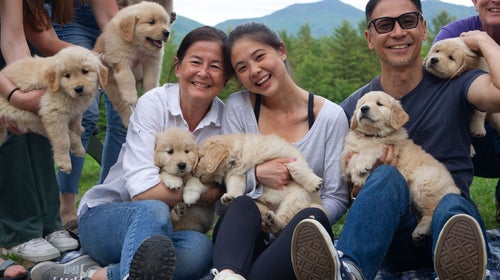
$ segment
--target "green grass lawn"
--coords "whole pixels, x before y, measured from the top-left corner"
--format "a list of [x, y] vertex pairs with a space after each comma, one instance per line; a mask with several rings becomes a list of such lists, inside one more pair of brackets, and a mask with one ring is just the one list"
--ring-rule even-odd
[[[475, 177], [471, 189], [471, 194], [473, 199], [476, 203], [484, 220], [487, 229], [493, 229], [499, 227], [495, 219], [495, 212], [496, 212], [494, 195], [497, 179], [491, 179]], [[84, 195], [82, 194], [91, 187], [96, 184], [99, 176], [99, 164], [94, 159], [87, 155], [85, 162], [83, 173], [81, 178], [80, 195]], [[335, 235], [338, 236], [342, 227], [344, 219], [343, 219], [333, 227]]]

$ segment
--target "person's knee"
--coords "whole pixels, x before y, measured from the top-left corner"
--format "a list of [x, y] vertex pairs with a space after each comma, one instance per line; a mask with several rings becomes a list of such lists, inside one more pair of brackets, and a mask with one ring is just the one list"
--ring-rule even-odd
[[405, 196], [409, 195], [408, 186], [403, 176], [396, 167], [389, 165], [382, 165], [373, 170], [368, 178], [363, 188], [367, 189], [371, 189], [376, 192], [381, 194], [383, 193], [390, 194], [401, 193], [401, 195]]
[[174, 241], [176, 252], [176, 267], [174, 275], [174, 279], [198, 279], [208, 272], [212, 266], [213, 246], [212, 241], [204, 234], [191, 231], [178, 232], [184, 236], [185, 240], [180, 241], [174, 238], [175, 242]]
[[138, 201], [136, 205], [139, 211], [138, 216], [142, 219], [148, 219], [151, 223], [158, 224], [162, 226], [170, 223], [170, 209], [167, 204], [161, 201], [157, 200], [147, 200], [143, 201]]

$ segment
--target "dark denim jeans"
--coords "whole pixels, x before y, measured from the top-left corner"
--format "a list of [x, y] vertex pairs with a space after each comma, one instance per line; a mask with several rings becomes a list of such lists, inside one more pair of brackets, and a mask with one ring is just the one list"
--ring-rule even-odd
[[456, 214], [462, 213], [470, 215], [478, 221], [483, 230], [483, 236], [485, 236], [484, 225], [477, 208], [471, 200], [459, 195], [451, 194], [444, 196], [434, 213], [431, 228], [431, 238], [421, 246], [417, 246], [413, 243], [411, 235], [417, 224], [416, 220], [412, 213], [408, 187], [404, 179], [397, 169], [391, 166], [385, 165], [375, 169], [369, 177], [350, 209], [337, 245], [337, 249], [343, 252], [344, 256], [342, 260], [354, 263], [362, 272], [367, 279], [373, 279], [381, 266], [387, 267], [389, 271], [393, 272], [433, 267], [432, 259], [435, 245], [441, 229], [449, 218]]

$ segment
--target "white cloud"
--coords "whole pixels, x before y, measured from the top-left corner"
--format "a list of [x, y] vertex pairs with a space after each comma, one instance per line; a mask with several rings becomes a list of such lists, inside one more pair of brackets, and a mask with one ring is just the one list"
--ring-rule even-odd
[[[203, 24], [214, 25], [229, 19], [235, 19], [261, 17], [267, 15], [296, 3], [307, 3], [318, 2], [318, 0], [255, 0], [251, 1], [231, 0], [213, 0], [209, 1], [189, 0], [179, 0], [174, 3], [174, 9], [177, 14], [197, 21]], [[363, 10], [367, 2], [366, 0], [340, 0], [343, 2]], [[444, 2], [468, 6], [472, 6], [472, 0], [441, 0]]]

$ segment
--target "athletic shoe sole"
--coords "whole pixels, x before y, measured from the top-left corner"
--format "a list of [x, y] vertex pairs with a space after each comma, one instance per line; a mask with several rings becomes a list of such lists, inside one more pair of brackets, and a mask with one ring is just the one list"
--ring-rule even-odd
[[307, 219], [300, 222], [296, 227], [292, 236], [291, 253], [292, 263], [295, 275], [298, 280], [313, 280], [336, 279], [341, 279], [340, 272], [340, 260], [328, 233], [319, 222], [313, 219]]
[[479, 225], [475, 219], [468, 215], [463, 214], [459, 214], [450, 218], [443, 227], [439, 235], [436, 245], [434, 257], [435, 267], [439, 280], [482, 280], [485, 278], [487, 257], [486, 254], [485, 242]]
[[168, 237], [160, 235], [155, 235], [145, 240], [138, 248], [131, 262], [129, 276], [128, 280], [148, 280], [171, 279], [173, 276], [176, 261], [174, 245]]

